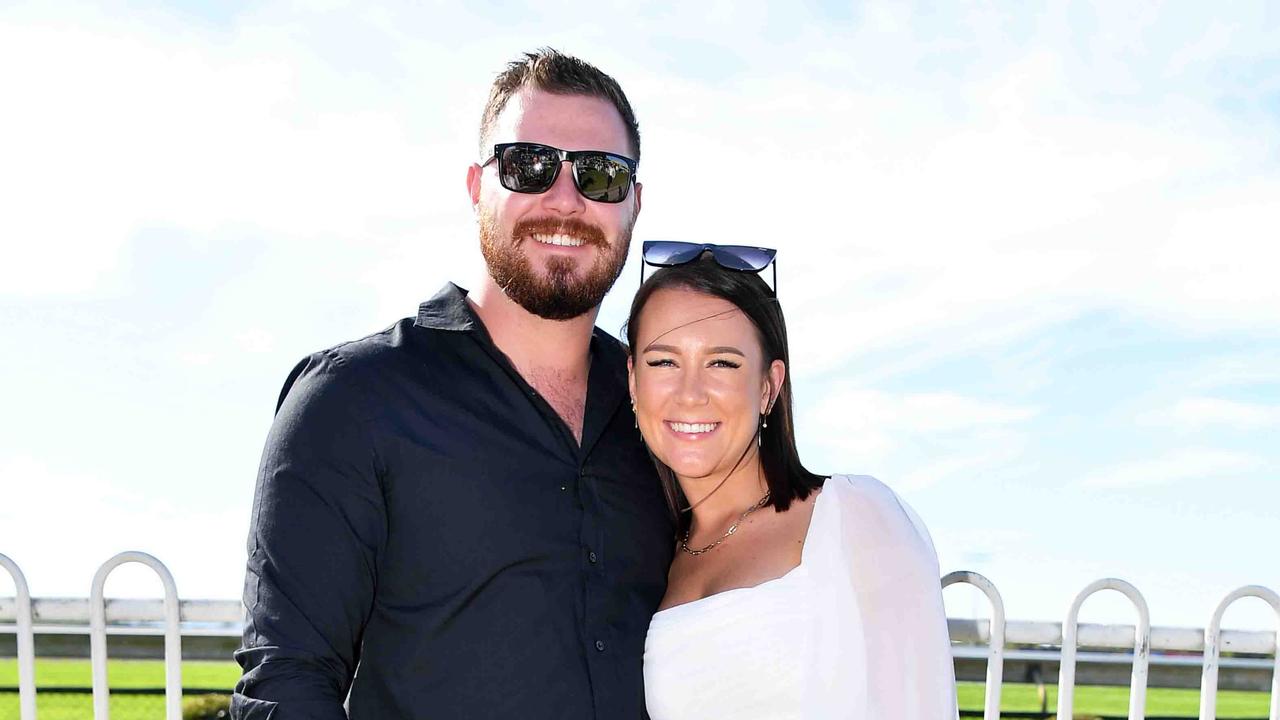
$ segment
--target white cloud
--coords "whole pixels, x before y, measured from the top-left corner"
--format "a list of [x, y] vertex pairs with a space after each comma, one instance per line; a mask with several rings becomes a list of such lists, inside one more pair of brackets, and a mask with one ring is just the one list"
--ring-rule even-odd
[[1080, 480], [1079, 484], [1084, 487], [1117, 489], [1134, 488], [1145, 488], [1174, 484], [1187, 480], [1208, 481], [1234, 477], [1254, 470], [1264, 465], [1263, 459], [1252, 454], [1211, 448], [1184, 448], [1172, 450], [1158, 457], [1120, 464], [1093, 472]]
[[[329, 249], [316, 238], [358, 239], [383, 223], [425, 226], [435, 209], [424, 198], [456, 198], [457, 217], [468, 217], [461, 178], [472, 149], [455, 141], [448, 115], [441, 114], [434, 133], [406, 125], [411, 117], [394, 93], [363, 94], [360, 80], [327, 65], [292, 38], [289, 26], [249, 27], [229, 39], [192, 32], [157, 32], [113, 18], [97, 17], [74, 22], [58, 19], [0, 25], [0, 66], [40, 70], [5, 75], [10, 110], [0, 118], [1, 194], [6, 200], [0, 231], [7, 257], [0, 269], [2, 293], [26, 297], [100, 291], [125, 269], [128, 244], [137, 232], [156, 227], [203, 235], [239, 235], [247, 227], [307, 254]], [[419, 88], [423, 98], [437, 92], [449, 96], [458, 76], [441, 72], [436, 83]], [[459, 253], [447, 243], [435, 250], [442, 261]]]
[[[4, 480], [5, 496], [0, 506], [0, 549], [22, 567], [34, 596], [87, 596], [97, 567], [120, 551], [139, 550], [155, 555], [173, 572], [181, 597], [237, 597], [243, 577], [244, 546], [249, 520], [248, 508], [190, 505], [180, 506], [164, 496], [136, 492], [124, 484], [24, 455], [0, 456], [0, 479]], [[107, 587], [113, 597], [157, 597], [161, 590], [152, 572], [131, 570], [112, 575]]]
[[1169, 408], [1145, 414], [1141, 419], [1146, 424], [1175, 427], [1185, 430], [1198, 430], [1213, 426], [1222, 426], [1238, 430], [1252, 430], [1280, 425], [1280, 406], [1257, 403], [1247, 403], [1211, 397], [1187, 397], [1179, 400]]
[[1020, 426], [1038, 415], [1038, 408], [1006, 404], [950, 393], [894, 393], [837, 383], [818, 389], [821, 396], [803, 403], [797, 418], [797, 436], [819, 456], [816, 466], [844, 468], [851, 467], [877, 472], [892, 471], [892, 486], [904, 492], [916, 491], [960, 477], [971, 476], [1014, 459], [1026, 445]]

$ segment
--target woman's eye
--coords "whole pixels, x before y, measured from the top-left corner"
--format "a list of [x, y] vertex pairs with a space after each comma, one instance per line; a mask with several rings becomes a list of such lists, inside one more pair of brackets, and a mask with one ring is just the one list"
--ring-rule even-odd
[[740, 364], [731, 360], [723, 359], [718, 359], [713, 361], [709, 364], [714, 367], [722, 367], [735, 369], [740, 367]]
[[674, 366], [674, 362], [670, 359], [666, 358], [645, 361], [649, 367], [652, 367]]

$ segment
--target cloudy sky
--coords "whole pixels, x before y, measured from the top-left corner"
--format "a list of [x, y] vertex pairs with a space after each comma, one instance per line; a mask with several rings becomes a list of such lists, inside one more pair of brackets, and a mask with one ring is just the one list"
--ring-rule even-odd
[[[585, 57], [620, 79], [638, 111], [644, 140], [645, 203], [635, 237], [777, 246], [780, 296], [791, 323], [800, 448], [814, 470], [876, 474], [899, 491], [931, 527], [944, 570], [975, 569], [996, 582], [1014, 619], [1060, 620], [1076, 591], [1099, 576], [1125, 577], [1146, 594], [1155, 625], [1202, 625], [1222, 594], [1249, 582], [1280, 589], [1280, 126], [1280, 11], [1274, 3], [986, 3], [939, 8], [933, 3], [563, 3], [533, 3], [304, 3], [264, 2], [0, 3], [0, 397], [0, 550], [23, 566], [35, 596], [86, 596], [96, 565], [121, 549], [149, 550], [170, 566], [183, 597], [238, 597], [256, 465], [282, 380], [302, 355], [388, 326], [452, 278], [465, 286], [482, 271], [464, 179], [488, 82], [518, 52], [547, 44]], [[633, 257], [599, 319], [616, 334], [640, 273]], [[1085, 605], [1085, 620], [1129, 621], [1133, 613], [1111, 592]], [[145, 570], [123, 570], [108, 584], [109, 595], [158, 593]], [[1269, 627], [1261, 601], [1242, 601], [1228, 624]], [[972, 592], [947, 590], [952, 615], [983, 611]]]

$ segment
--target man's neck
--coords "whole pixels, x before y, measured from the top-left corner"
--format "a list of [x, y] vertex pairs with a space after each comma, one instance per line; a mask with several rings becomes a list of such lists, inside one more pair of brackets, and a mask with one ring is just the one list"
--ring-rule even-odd
[[494, 343], [530, 381], [529, 372], [551, 371], [569, 377], [585, 379], [589, 368], [589, 346], [598, 307], [581, 316], [568, 320], [549, 320], [532, 314], [513, 301], [490, 278], [485, 277], [476, 290], [469, 293], [467, 298], [484, 325]]

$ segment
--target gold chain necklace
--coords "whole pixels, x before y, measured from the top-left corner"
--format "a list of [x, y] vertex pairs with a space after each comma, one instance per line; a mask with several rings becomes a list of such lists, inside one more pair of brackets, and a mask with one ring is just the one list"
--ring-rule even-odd
[[760, 500], [744, 512], [728, 529], [723, 536], [707, 546], [696, 549], [691, 549], [688, 544], [692, 528], [687, 529], [685, 534], [680, 543], [681, 550], [690, 555], [697, 556], [708, 552], [717, 547], [729, 537], [734, 534], [741, 523], [751, 514], [764, 506], [770, 500], [770, 492], [766, 492]]

